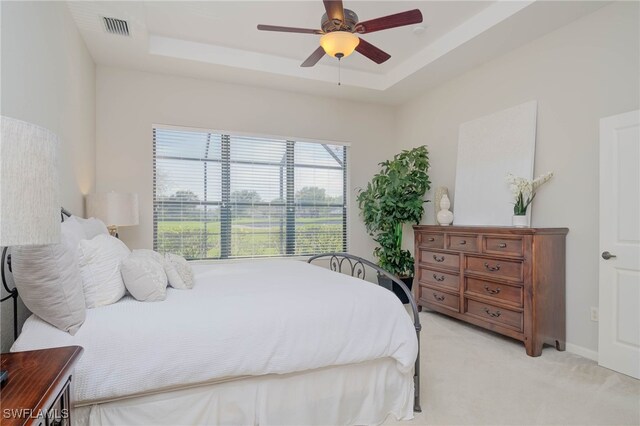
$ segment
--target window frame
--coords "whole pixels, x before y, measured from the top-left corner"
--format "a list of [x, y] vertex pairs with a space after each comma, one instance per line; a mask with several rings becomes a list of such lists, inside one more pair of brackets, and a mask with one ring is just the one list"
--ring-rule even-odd
[[[220, 206], [220, 257], [208, 257], [189, 259], [200, 261], [220, 261], [225, 262], [237, 260], [275, 258], [305, 258], [322, 253], [295, 254], [296, 235], [295, 218], [295, 207], [313, 207], [313, 204], [300, 204], [295, 202], [295, 154], [294, 147], [296, 142], [340, 146], [344, 147], [342, 160], [336, 157], [336, 161], [343, 161], [340, 167], [302, 165], [297, 168], [321, 168], [342, 169], [343, 204], [326, 204], [321, 207], [342, 208], [342, 218], [343, 232], [342, 251], [347, 253], [350, 245], [350, 209], [351, 197], [349, 192], [350, 184], [350, 152], [351, 143], [340, 141], [329, 141], [323, 140], [210, 129], [205, 128], [158, 124], [152, 124], [152, 178], [153, 182], [152, 205], [153, 249], [157, 250], [158, 234], [158, 208], [156, 200], [157, 187], [156, 182], [157, 159], [191, 161], [202, 163], [219, 163], [221, 167], [221, 201], [179, 202], [162, 202], [166, 205], [182, 205], [187, 204], [213, 206]], [[286, 178], [285, 202], [280, 204], [265, 202], [260, 204], [285, 208], [285, 253], [281, 255], [247, 256], [231, 256], [232, 220], [231, 205], [246, 206], [256, 205], [255, 203], [241, 202], [231, 203], [231, 164], [238, 163], [231, 160], [231, 137], [243, 137], [286, 140], [286, 157], [285, 168]], [[157, 129], [162, 130], [207, 133], [208, 140], [213, 135], [220, 135], [221, 143], [221, 159], [189, 158], [156, 155], [156, 140], [155, 133]], [[204, 179], [205, 194], [207, 189], [206, 168], [205, 166]]]

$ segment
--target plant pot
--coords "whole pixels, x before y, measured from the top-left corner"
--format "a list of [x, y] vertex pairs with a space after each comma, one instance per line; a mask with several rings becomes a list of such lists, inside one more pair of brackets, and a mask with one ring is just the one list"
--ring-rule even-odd
[[[407, 296], [400, 286], [395, 283], [390, 279], [382, 275], [378, 275], [378, 281], [379, 285], [386, 288], [391, 291], [398, 297], [403, 304], [409, 303], [409, 300]], [[405, 277], [400, 279], [407, 287], [411, 292], [413, 281], [413, 277]]]
[[513, 215], [512, 218], [512, 225], [516, 227], [529, 227], [529, 217], [526, 215]]

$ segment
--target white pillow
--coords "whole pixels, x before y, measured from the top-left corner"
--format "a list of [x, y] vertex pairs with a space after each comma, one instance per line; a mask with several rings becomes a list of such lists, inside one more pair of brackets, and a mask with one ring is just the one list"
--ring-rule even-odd
[[163, 256], [159, 253], [155, 251], [148, 249], [134, 249], [131, 253], [137, 256], [149, 258], [155, 261], [164, 267], [165, 261]]
[[105, 224], [99, 219], [93, 217], [86, 219], [74, 216], [72, 216], [81, 224], [84, 230], [86, 239], [92, 239], [98, 235], [104, 234], [105, 235], [109, 235], [109, 232]]
[[170, 276], [175, 281], [180, 278], [177, 276], [177, 272], [174, 267], [166, 262], [164, 256], [157, 252], [149, 249], [136, 249], [131, 253], [140, 256], [141, 256], [154, 261], [161, 265], [168, 279], [167, 283], [170, 284]]
[[129, 249], [118, 239], [109, 235], [100, 234], [90, 240], [84, 240], [80, 242], [78, 249], [80, 272], [83, 285], [86, 308], [92, 308], [112, 304], [121, 299], [125, 293], [125, 288], [120, 269], [120, 264], [130, 253]]
[[166, 298], [167, 286], [167, 278], [162, 265], [152, 258], [147, 256], [141, 255], [134, 252], [121, 262], [121, 272], [126, 288], [133, 297], [138, 300], [151, 302], [164, 300]]
[[192, 267], [189, 264], [184, 257], [175, 254], [167, 253], [165, 256], [165, 270], [170, 284], [173, 288], [180, 289], [189, 289], [193, 288], [194, 283]]
[[57, 244], [40, 246], [18, 246], [12, 248], [12, 267], [15, 284], [21, 298], [28, 309], [45, 321], [62, 330], [74, 335], [83, 323], [86, 316], [85, 300], [83, 293], [83, 287], [78, 265], [77, 252], [78, 243], [84, 236], [84, 231], [78, 222], [74, 220], [67, 220], [61, 224], [61, 242]]
[[76, 216], [70, 216], [64, 220], [61, 225], [61, 232], [65, 233], [64, 237], [61, 236], [61, 241], [65, 241], [68, 243], [68, 247], [73, 251], [73, 255], [77, 257], [77, 248], [81, 240], [86, 239], [86, 234], [85, 230], [83, 226], [78, 220]]

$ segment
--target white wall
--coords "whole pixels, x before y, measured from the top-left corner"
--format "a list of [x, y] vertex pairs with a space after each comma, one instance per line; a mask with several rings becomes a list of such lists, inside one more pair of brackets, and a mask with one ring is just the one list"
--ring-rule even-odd
[[59, 136], [61, 142], [60, 161], [60, 173], [63, 205], [79, 215], [84, 214], [84, 195], [93, 188], [95, 179], [95, 65], [64, 2], [2, 2], [2, 39], [1, 54], [2, 64], [1, 110], [2, 114], [38, 124], [51, 130]]
[[[569, 349], [597, 351], [597, 323], [590, 321], [590, 306], [598, 306], [598, 210], [599, 118], [639, 108], [640, 45], [639, 6], [637, 2], [612, 4], [503, 56], [487, 63], [422, 95], [398, 110], [399, 147], [405, 148], [427, 143], [430, 149], [432, 188], [447, 186], [452, 195], [455, 183], [458, 128], [461, 123], [534, 99], [538, 99], [538, 118], [535, 169], [536, 175], [548, 171], [555, 171], [554, 179], [541, 189], [533, 205], [533, 225], [544, 227], [569, 227], [567, 254], [567, 337]], [[435, 223], [431, 205], [423, 223]], [[455, 196], [453, 206], [455, 215]]]
[[99, 66], [97, 72], [97, 191], [131, 191], [139, 193], [140, 209], [140, 226], [119, 229], [121, 237], [131, 248], [152, 248], [152, 124], [162, 124], [280, 136], [347, 142], [351, 143], [350, 155], [351, 179], [349, 191], [351, 196], [350, 239], [350, 251], [371, 259], [373, 245], [360, 220], [355, 198], [356, 188], [363, 187], [377, 169], [377, 163], [393, 153], [395, 139], [395, 117], [392, 108], [218, 82], [119, 69]]
[[[1, 113], [46, 127], [58, 135], [61, 143], [59, 150], [62, 205], [81, 215], [84, 209], [83, 195], [93, 189], [95, 178], [95, 65], [78, 31], [65, 2], [1, 2]], [[2, 352], [6, 351], [12, 338], [12, 309], [7, 303], [3, 303], [2, 316]], [[25, 317], [25, 308], [21, 306], [21, 317]]]

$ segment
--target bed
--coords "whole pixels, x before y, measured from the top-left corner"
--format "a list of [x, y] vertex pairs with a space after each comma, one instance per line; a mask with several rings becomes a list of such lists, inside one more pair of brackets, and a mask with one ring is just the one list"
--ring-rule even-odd
[[[139, 302], [128, 296], [114, 304], [88, 310], [85, 322], [75, 336], [55, 328], [34, 315], [27, 319], [11, 351], [19, 351], [71, 345], [82, 345], [85, 353], [77, 364], [72, 384], [72, 417], [75, 424], [108, 425], [139, 424], [380, 424], [389, 414], [398, 419], [410, 419], [414, 410], [419, 410], [419, 324], [415, 302], [410, 298], [413, 321], [395, 295], [386, 289], [363, 280], [365, 267], [379, 268], [365, 260], [346, 254], [331, 254], [312, 257], [308, 263], [292, 260], [271, 260], [217, 264], [194, 264], [195, 286], [191, 291], [169, 290], [165, 301], [154, 303]], [[312, 264], [323, 261], [329, 268]]]

